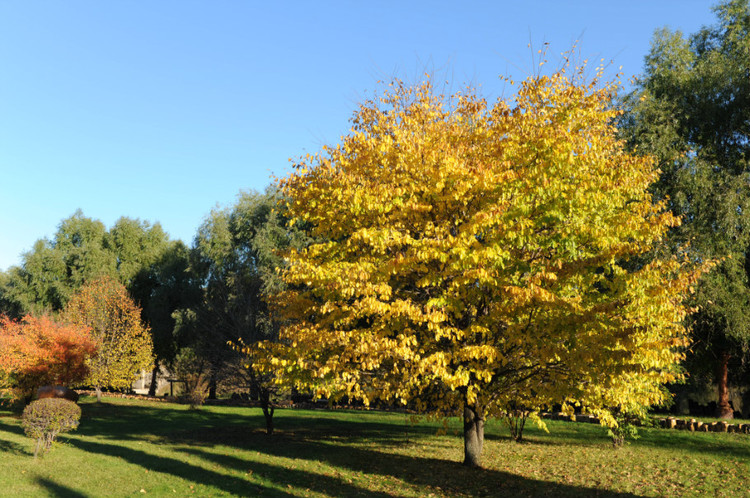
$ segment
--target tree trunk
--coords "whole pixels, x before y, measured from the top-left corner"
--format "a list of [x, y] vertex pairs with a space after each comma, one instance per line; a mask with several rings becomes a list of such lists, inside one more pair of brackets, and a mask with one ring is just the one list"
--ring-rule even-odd
[[96, 386], [95, 389], [96, 394], [97, 398], [97, 403], [101, 402], [101, 396], [102, 392], [101, 390], [101, 386]]
[[729, 352], [723, 352], [720, 356], [717, 371], [717, 376], [716, 380], [718, 385], [718, 395], [719, 399], [717, 407], [717, 417], [724, 419], [733, 419], [733, 410], [729, 403], [728, 380], [728, 364], [730, 357]]
[[208, 399], [214, 400], [217, 399], [217, 380], [215, 372], [212, 371], [210, 375], [209, 386], [209, 390]]
[[270, 391], [265, 388], [260, 388], [260, 395], [261, 407], [265, 417], [267, 434], [272, 435], [274, 430], [273, 423], [273, 417], [275, 408], [270, 401]]
[[158, 360], [157, 362], [156, 360], [152, 373], [151, 381], [148, 393], [149, 396], [155, 396], [157, 387], [157, 379], [159, 368]]
[[481, 468], [481, 454], [483, 446], [484, 436], [484, 420], [482, 416], [481, 411], [476, 404], [472, 406], [465, 402], [464, 411], [464, 446], [465, 458], [463, 464], [470, 467]]

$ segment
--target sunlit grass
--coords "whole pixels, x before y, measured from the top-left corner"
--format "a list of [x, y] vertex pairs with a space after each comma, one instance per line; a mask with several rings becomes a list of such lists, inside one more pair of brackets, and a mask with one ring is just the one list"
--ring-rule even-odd
[[511, 442], [504, 427], [496, 422], [488, 423], [482, 470], [467, 469], [460, 465], [463, 456], [459, 420], [451, 420], [446, 434], [438, 434], [439, 422], [424, 421], [414, 426], [404, 414], [367, 411], [277, 410], [277, 435], [266, 437], [260, 409], [214, 406], [192, 411], [180, 405], [111, 399], [99, 405], [85, 398], [82, 404], [84, 416], [78, 431], [65, 435], [44, 459], [33, 460], [33, 442], [23, 435], [19, 422], [10, 412], [0, 412], [0, 494], [7, 496], [119, 496], [139, 494], [181, 496], [376, 496], [741, 496], [747, 494], [747, 477], [750, 473], [750, 435], [694, 433], [641, 428], [641, 438], [619, 450], [613, 449], [604, 429], [595, 425], [551, 421], [549, 435], [531, 425], [525, 433], [526, 443]]

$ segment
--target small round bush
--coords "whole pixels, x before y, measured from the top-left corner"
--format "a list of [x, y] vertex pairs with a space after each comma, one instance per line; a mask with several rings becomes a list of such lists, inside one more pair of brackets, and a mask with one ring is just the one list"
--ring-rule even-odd
[[62, 398], [45, 398], [30, 403], [24, 410], [22, 417], [22, 422], [26, 435], [37, 440], [34, 456], [38, 455], [40, 451], [43, 453], [49, 450], [58, 433], [74, 430], [79, 424], [82, 409], [75, 403]]

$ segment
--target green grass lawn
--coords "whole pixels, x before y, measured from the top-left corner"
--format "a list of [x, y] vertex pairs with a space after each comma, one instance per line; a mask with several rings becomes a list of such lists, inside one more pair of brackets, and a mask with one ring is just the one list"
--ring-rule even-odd
[[461, 467], [462, 447], [458, 420], [451, 420], [447, 434], [438, 434], [438, 422], [424, 422], [413, 426], [403, 414], [357, 411], [276, 410], [276, 435], [266, 437], [260, 409], [233, 407], [207, 407], [195, 412], [183, 406], [106, 398], [100, 405], [84, 397], [82, 423], [77, 431], [63, 435], [44, 459], [33, 460], [33, 441], [24, 436], [19, 421], [12, 413], [0, 411], [0, 494], [4, 496], [126, 496], [131, 495], [182, 496], [397, 496], [591, 496], [614, 497], [637, 496], [748, 496], [750, 483], [750, 436], [642, 429], [640, 439], [617, 451], [611, 447], [604, 428], [588, 424], [549, 421], [550, 435], [530, 426], [521, 445], [510, 441], [504, 426], [492, 422], [488, 425], [483, 459], [486, 469], [476, 470]]

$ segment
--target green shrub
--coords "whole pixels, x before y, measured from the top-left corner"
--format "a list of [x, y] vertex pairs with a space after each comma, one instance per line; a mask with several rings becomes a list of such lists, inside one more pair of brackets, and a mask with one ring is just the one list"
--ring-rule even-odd
[[203, 404], [209, 393], [209, 388], [208, 377], [206, 374], [207, 366], [205, 361], [200, 357], [196, 353], [192, 348], [182, 348], [176, 356], [173, 366], [174, 373], [178, 378], [184, 382], [185, 390], [179, 399], [183, 402], [187, 402], [192, 409], [197, 409]]
[[618, 412], [613, 414], [618, 424], [617, 427], [612, 427], [608, 429], [608, 434], [611, 438], [613, 446], [616, 448], [622, 447], [625, 443], [627, 438], [635, 440], [640, 437], [637, 428], [642, 422], [640, 418], [636, 416]]
[[25, 431], [26, 435], [37, 440], [34, 454], [35, 458], [41, 453], [48, 451], [58, 434], [77, 428], [81, 415], [81, 408], [75, 403], [61, 398], [46, 398], [32, 402], [24, 409], [22, 417], [22, 425]]

